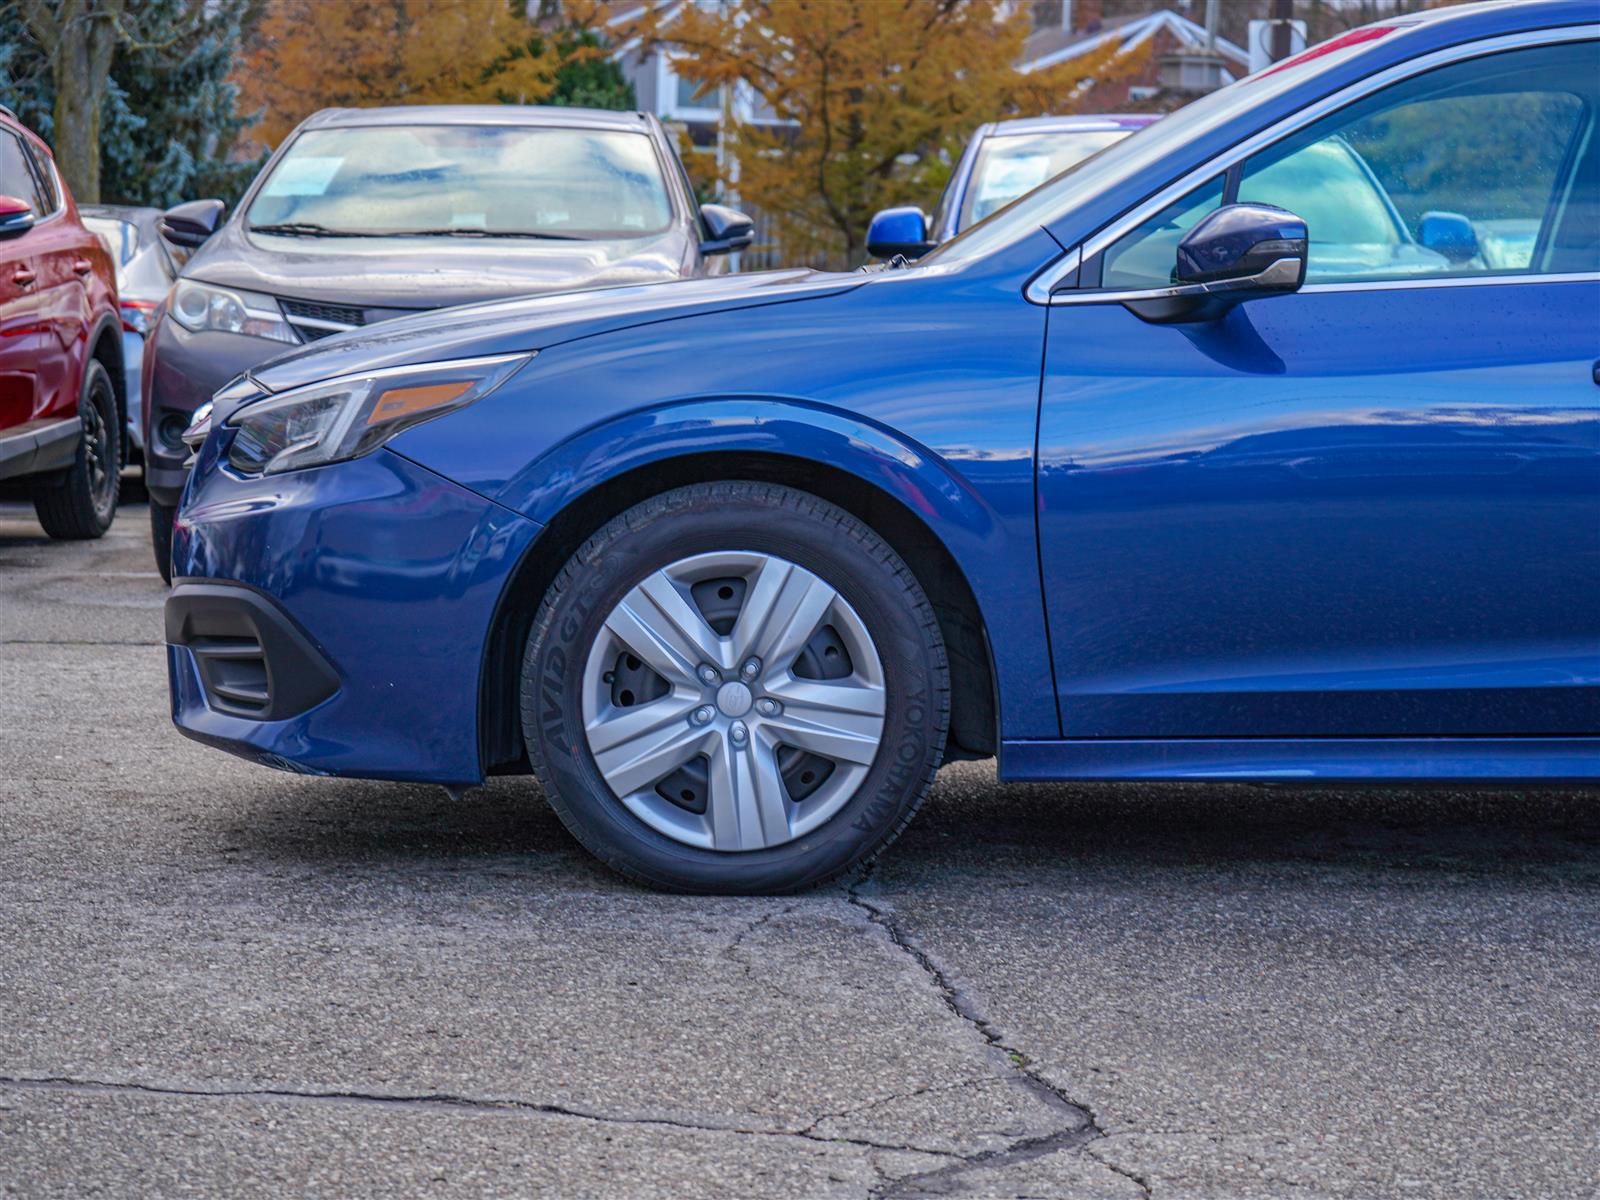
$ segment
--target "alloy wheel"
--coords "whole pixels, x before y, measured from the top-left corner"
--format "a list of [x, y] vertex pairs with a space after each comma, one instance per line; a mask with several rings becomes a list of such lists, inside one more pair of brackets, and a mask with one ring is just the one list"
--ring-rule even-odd
[[100, 397], [95, 396], [85, 405], [82, 416], [84, 432], [85, 459], [91, 498], [96, 511], [102, 513], [108, 510], [113, 500], [117, 483], [117, 472], [113, 469], [111, 440], [108, 426], [101, 408]]

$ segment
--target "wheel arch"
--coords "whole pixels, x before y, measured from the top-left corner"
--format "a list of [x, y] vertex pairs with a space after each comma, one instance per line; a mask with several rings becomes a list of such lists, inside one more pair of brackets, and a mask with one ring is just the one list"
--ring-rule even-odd
[[106, 313], [97, 321], [89, 341], [89, 358], [102, 364], [109, 376], [118, 411], [117, 430], [121, 456], [126, 464], [129, 449], [127, 436], [128, 402], [120, 319]]
[[714, 480], [744, 480], [782, 484], [818, 496], [850, 512], [887, 541], [914, 572], [934, 606], [950, 660], [952, 694], [948, 757], [988, 757], [996, 752], [1000, 732], [997, 675], [985, 623], [973, 589], [956, 556], [925, 519], [883, 483], [840, 465], [769, 448], [733, 448], [708, 451], [684, 451], [626, 465], [601, 481], [564, 499], [509, 576], [492, 620], [480, 677], [479, 740], [481, 761], [487, 774], [528, 771], [520, 719], [520, 671], [523, 647], [545, 592], [576, 549], [606, 522], [644, 500], [683, 485]]

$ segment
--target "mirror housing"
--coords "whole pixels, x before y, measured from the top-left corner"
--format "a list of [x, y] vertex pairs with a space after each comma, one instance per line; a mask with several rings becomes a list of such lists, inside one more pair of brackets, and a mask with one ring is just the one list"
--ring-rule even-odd
[[1480, 248], [1475, 228], [1469, 218], [1457, 212], [1438, 210], [1423, 213], [1418, 230], [1418, 240], [1421, 245], [1442, 255], [1454, 265], [1470, 260], [1479, 254]]
[[19, 236], [32, 228], [36, 220], [36, 215], [28, 202], [16, 197], [0, 194], [0, 239], [9, 239]]
[[748, 247], [754, 241], [754, 222], [749, 216], [733, 208], [713, 203], [702, 205], [700, 211], [703, 225], [709, 237], [700, 243], [700, 252], [704, 255], [724, 254]]
[[157, 223], [159, 233], [166, 242], [182, 250], [195, 250], [212, 236], [221, 224], [225, 207], [221, 200], [208, 199], [188, 202], [172, 207], [162, 214]]
[[1178, 244], [1174, 286], [1147, 290], [1125, 298], [1124, 304], [1145, 320], [1164, 323], [1216, 320], [1240, 302], [1296, 292], [1304, 283], [1308, 253], [1308, 233], [1305, 221], [1288, 210], [1267, 204], [1241, 203], [1219, 207], [1196, 224]]
[[890, 259], [898, 255], [914, 260], [928, 253], [937, 244], [928, 240], [928, 218], [919, 207], [905, 206], [882, 210], [876, 213], [869, 224], [867, 235], [867, 251], [872, 258]]

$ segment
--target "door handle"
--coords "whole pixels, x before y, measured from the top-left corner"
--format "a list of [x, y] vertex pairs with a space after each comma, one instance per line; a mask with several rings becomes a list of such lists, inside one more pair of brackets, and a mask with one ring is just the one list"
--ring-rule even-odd
[[75, 275], [82, 277], [90, 273], [93, 269], [93, 265], [89, 260], [80, 258], [74, 260], [72, 264], [72, 270]]
[[24, 266], [17, 268], [12, 277], [12, 282], [18, 287], [27, 287], [35, 282], [36, 276], [32, 270]]
[[1600, 359], [1593, 364], [1592, 375], [1593, 382], [1597, 385], [1600, 385]]

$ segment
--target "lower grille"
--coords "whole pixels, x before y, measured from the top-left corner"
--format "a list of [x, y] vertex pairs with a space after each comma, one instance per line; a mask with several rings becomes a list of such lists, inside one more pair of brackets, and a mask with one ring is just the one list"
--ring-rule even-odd
[[267, 711], [272, 698], [265, 654], [259, 642], [252, 638], [194, 638], [188, 643], [200, 670], [203, 685], [213, 706], [236, 715], [261, 716]]
[[330, 664], [294, 622], [268, 596], [233, 584], [195, 580], [180, 582], [171, 592], [165, 606], [166, 639], [172, 645], [186, 647], [194, 658], [207, 705], [218, 713], [264, 721], [284, 720], [312, 708], [338, 691], [339, 681]]

